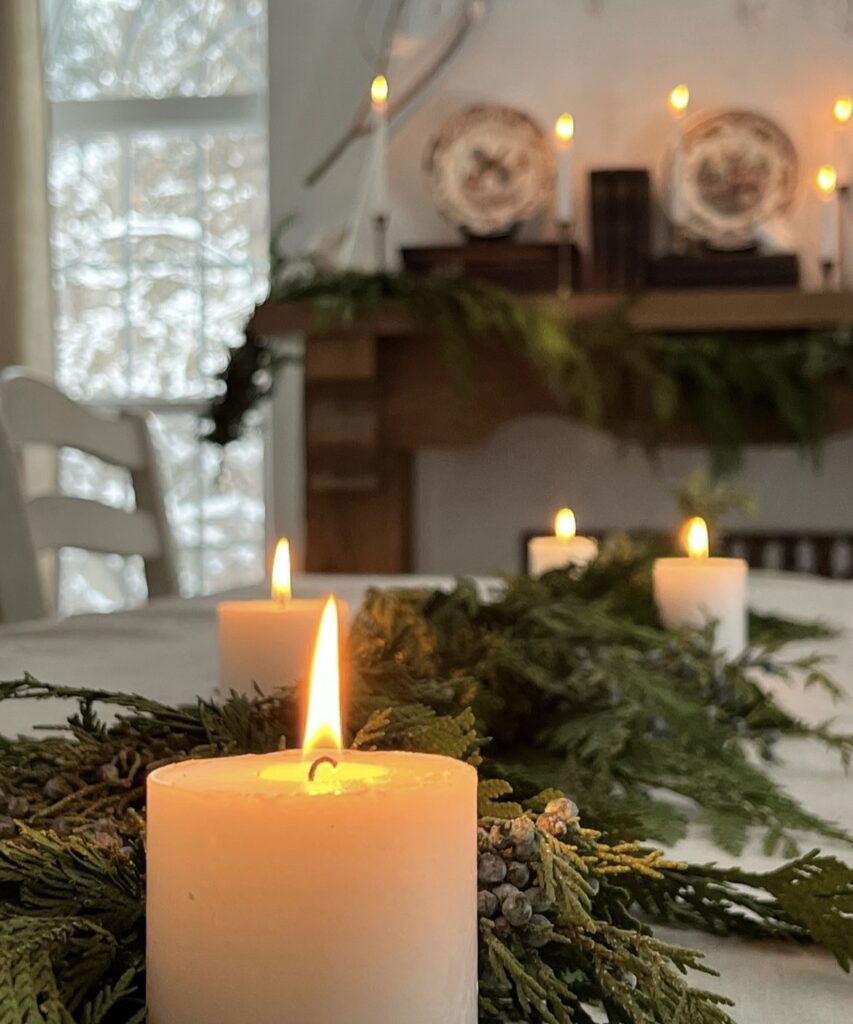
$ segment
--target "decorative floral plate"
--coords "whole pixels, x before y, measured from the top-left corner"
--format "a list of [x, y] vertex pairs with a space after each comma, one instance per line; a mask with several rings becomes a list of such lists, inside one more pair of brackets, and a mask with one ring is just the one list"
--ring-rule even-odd
[[532, 217], [552, 201], [556, 159], [548, 135], [528, 116], [514, 109], [495, 105], [469, 107], [450, 119], [430, 146], [424, 161], [433, 199], [440, 212], [471, 235], [481, 237], [498, 236], [508, 233], [515, 225]]
[[674, 168], [680, 167], [680, 195], [681, 227], [690, 236], [706, 242], [715, 248], [731, 250], [750, 247], [760, 226], [777, 218], [787, 210], [794, 197], [798, 180], [797, 155], [791, 140], [776, 123], [757, 113], [733, 110], [719, 112], [688, 123], [683, 137], [681, 161], [675, 161], [671, 151], [665, 175], [671, 194]]

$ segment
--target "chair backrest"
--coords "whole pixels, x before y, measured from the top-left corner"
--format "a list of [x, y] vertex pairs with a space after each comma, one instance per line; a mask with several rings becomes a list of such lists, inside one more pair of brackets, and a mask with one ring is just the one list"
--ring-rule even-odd
[[[19, 369], [11, 368], [0, 372], [0, 621], [15, 621], [47, 615], [47, 607], [40, 583], [36, 555], [37, 550], [79, 547], [89, 551], [143, 556], [149, 597], [178, 593], [176, 566], [155, 455], [145, 416], [138, 413], [124, 413], [118, 418], [106, 417], [77, 404], [48, 382]], [[135, 510], [126, 511], [89, 499], [59, 495], [40, 496], [27, 501], [23, 494], [18, 469], [18, 449], [34, 444], [77, 449], [128, 471], [135, 496]]]

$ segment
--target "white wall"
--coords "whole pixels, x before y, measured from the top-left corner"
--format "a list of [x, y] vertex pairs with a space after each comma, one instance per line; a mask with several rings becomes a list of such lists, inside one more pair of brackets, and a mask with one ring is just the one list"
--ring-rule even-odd
[[[721, 106], [752, 108], [772, 116], [790, 134], [800, 154], [803, 185], [790, 223], [808, 287], [816, 284], [817, 201], [809, 184], [814, 168], [832, 156], [831, 102], [839, 92], [853, 92], [853, 37], [840, 30], [839, 5], [827, 0], [768, 0], [761, 26], [745, 24], [736, 0], [604, 0], [597, 15], [584, 0], [487, 0], [487, 14], [454, 62], [395, 130], [391, 147], [392, 241], [397, 245], [453, 241], [457, 233], [436, 214], [426, 192], [420, 165], [429, 140], [449, 115], [472, 102], [513, 104], [547, 124], [564, 108], [576, 116], [575, 187], [581, 190], [590, 167], [647, 166], [657, 172], [670, 130], [665, 105], [668, 89], [679, 80], [689, 84], [695, 113]], [[554, 506], [569, 501], [595, 526], [665, 525], [673, 512], [665, 490], [703, 457], [701, 451], [684, 449], [667, 453], [656, 471], [636, 452], [625, 455], [606, 439], [570, 424], [542, 420], [514, 425], [479, 449], [425, 454], [419, 458], [418, 567], [424, 570], [480, 571], [514, 564], [519, 532], [547, 520]], [[353, 0], [270, 0], [272, 219], [297, 209], [303, 217], [294, 244], [345, 224], [351, 210], [366, 145], [359, 142], [316, 190], [305, 192], [300, 179], [346, 125], [372, 73], [354, 27], [359, 10], [372, 12], [363, 34], [374, 40], [388, 0], [363, 5]], [[853, 442], [834, 443], [818, 476], [792, 452], [759, 450], [748, 454], [743, 482], [761, 491], [761, 523], [842, 526], [851, 519]], [[587, 236], [585, 195], [578, 227], [582, 245]], [[530, 238], [550, 232], [545, 221], [526, 230]], [[492, 495], [485, 516], [480, 494]]]

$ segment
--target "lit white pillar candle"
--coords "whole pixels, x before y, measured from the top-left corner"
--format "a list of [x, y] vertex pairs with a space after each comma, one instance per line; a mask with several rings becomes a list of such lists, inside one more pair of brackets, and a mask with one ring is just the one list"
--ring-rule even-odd
[[387, 80], [384, 75], [377, 75], [371, 85], [371, 97], [373, 136], [373, 153], [372, 157], [373, 179], [373, 206], [372, 213], [374, 217], [381, 216], [387, 217], [389, 213], [388, 158], [388, 97], [389, 89]]
[[687, 538], [688, 557], [657, 558], [653, 567], [653, 584], [654, 598], [662, 624], [668, 629], [684, 625], [701, 627], [715, 621], [715, 644], [730, 660], [741, 654], [747, 645], [746, 561], [737, 558], [708, 557], [708, 536], [706, 524], [699, 516], [688, 523]]
[[560, 225], [570, 225], [573, 219], [573, 207], [571, 149], [574, 136], [574, 120], [571, 114], [563, 113], [556, 120], [554, 126], [554, 135], [557, 154], [557, 168], [555, 206], [556, 222]]
[[[322, 599], [293, 599], [289, 542], [283, 538], [277, 546], [272, 570], [271, 599], [263, 600], [221, 602], [217, 606], [219, 666], [219, 687], [225, 693], [231, 690], [246, 694], [254, 694], [258, 688], [267, 695], [277, 688], [291, 687], [306, 677], [324, 603]], [[344, 602], [338, 602], [342, 631], [346, 632], [348, 625], [348, 608]]]
[[537, 576], [554, 569], [563, 568], [570, 565], [584, 566], [596, 558], [598, 551], [597, 542], [592, 538], [576, 535], [576, 519], [571, 509], [563, 508], [555, 516], [554, 535], [534, 537], [528, 542], [528, 572], [532, 575]]
[[461, 761], [429, 754], [342, 751], [335, 611], [333, 600], [324, 609], [311, 672], [311, 689], [303, 750], [183, 762], [156, 769], [147, 780], [147, 999], [150, 1024], [477, 1024], [476, 771]]
[[683, 121], [689, 104], [690, 96], [688, 87], [681, 83], [671, 90], [668, 99], [669, 110], [673, 119], [673, 151], [670, 190], [670, 219], [673, 227], [681, 227], [685, 219], [683, 197], [684, 155], [684, 142]]
[[824, 284], [829, 282], [831, 271], [838, 263], [839, 225], [839, 216], [837, 196], [837, 173], [834, 166], [828, 164], [820, 167], [814, 177], [820, 198], [820, 222], [819, 257], [824, 273]]

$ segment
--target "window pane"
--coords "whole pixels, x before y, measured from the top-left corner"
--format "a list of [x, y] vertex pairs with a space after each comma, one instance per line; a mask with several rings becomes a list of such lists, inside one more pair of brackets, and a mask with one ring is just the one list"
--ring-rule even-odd
[[265, 89], [265, 2], [261, 0], [46, 0], [47, 50], [46, 67], [49, 96], [52, 101], [140, 97], [209, 96], [258, 93]]

